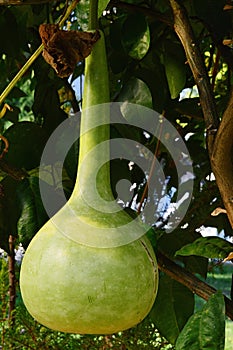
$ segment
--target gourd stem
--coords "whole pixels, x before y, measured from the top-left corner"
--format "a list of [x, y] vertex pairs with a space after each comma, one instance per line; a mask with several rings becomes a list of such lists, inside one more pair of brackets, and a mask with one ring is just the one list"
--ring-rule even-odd
[[[108, 104], [110, 100], [109, 91], [109, 82], [108, 67], [105, 49], [105, 41], [103, 32], [99, 31], [101, 36], [94, 46], [91, 53], [85, 60], [85, 75], [82, 108], [82, 112], [80, 132], [81, 133], [79, 154], [78, 171], [76, 185], [73, 192], [73, 196], [80, 199], [80, 193], [88, 193], [88, 196], [94, 198], [95, 189], [93, 186], [93, 178], [96, 182], [96, 187], [101, 197], [108, 201], [112, 201], [113, 197], [110, 182], [110, 171], [109, 166], [110, 152], [109, 148], [110, 118], [110, 109]], [[89, 25], [90, 30], [96, 29], [98, 18], [98, 0], [90, 0]], [[101, 149], [98, 147], [102, 145]]]
[[98, 0], [89, 0], [89, 21], [88, 26], [89, 30], [93, 30], [98, 29]]

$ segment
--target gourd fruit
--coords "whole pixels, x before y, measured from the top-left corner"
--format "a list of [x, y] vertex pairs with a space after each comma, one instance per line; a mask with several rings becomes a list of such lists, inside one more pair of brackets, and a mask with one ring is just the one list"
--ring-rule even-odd
[[[132, 220], [114, 201], [110, 184], [109, 164], [105, 164], [100, 170], [96, 185], [99, 192], [106, 202], [117, 207], [114, 213], [104, 212], [92, 198], [89, 183], [93, 177], [93, 163], [101, 161], [103, 153], [96, 146], [100, 143], [109, 139], [109, 123], [108, 106], [104, 104], [103, 113], [93, 114], [94, 109], [88, 107], [108, 102], [109, 98], [108, 73], [103, 32], [101, 37], [94, 46], [91, 55], [86, 59], [83, 104], [78, 172], [75, 187], [70, 199], [40, 230], [31, 241], [27, 249], [22, 263], [20, 277], [20, 285], [23, 301], [30, 314], [42, 324], [52, 329], [67, 332], [83, 334], [110, 334], [130, 328], [140, 322], [149, 312], [154, 302], [158, 286], [158, 273], [156, 260], [152, 246], [145, 236], [125, 244], [117, 241], [118, 233], [120, 238], [128, 235], [133, 237], [136, 230], [143, 232], [144, 228], [134, 221], [132, 225], [128, 225]], [[96, 118], [103, 118], [105, 124], [95, 128], [91, 127], [95, 124]], [[86, 235], [93, 238], [93, 244], [82, 243], [82, 237]], [[108, 231], [116, 230], [116, 241], [111, 243], [114, 233], [108, 237]], [[95, 230], [104, 234], [98, 236], [95, 242]], [[109, 153], [109, 144], [105, 142], [105, 152]], [[89, 151], [90, 158], [85, 158]], [[124, 231], [125, 226], [128, 231]]]

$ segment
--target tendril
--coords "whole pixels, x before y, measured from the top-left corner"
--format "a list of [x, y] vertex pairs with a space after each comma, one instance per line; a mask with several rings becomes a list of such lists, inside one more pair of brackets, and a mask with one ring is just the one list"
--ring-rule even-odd
[[5, 146], [5, 147], [0, 155], [0, 158], [1, 160], [8, 151], [9, 147], [9, 143], [7, 139], [2, 135], [0, 135], [0, 139], [4, 142]]

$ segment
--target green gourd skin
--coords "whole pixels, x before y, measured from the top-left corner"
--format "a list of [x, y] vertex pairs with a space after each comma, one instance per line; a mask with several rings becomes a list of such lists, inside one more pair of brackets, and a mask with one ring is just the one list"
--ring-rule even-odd
[[[130, 243], [115, 247], [102, 248], [78, 243], [78, 235], [94, 234], [94, 227], [87, 224], [95, 225], [100, 228], [117, 227], [132, 220], [123, 210], [113, 214], [105, 214], [93, 208], [89, 207], [83, 199], [80, 189], [80, 179], [84, 179], [84, 192], [89, 190], [88, 182], [92, 175], [92, 169], [91, 162], [84, 162], [85, 154], [100, 142], [109, 138], [109, 128], [107, 124], [83, 134], [80, 141], [79, 169], [75, 186], [72, 196], [63, 208], [41, 228], [32, 240], [27, 249], [22, 263], [20, 277], [20, 285], [23, 301], [30, 314], [40, 323], [52, 329], [64, 332], [84, 334], [110, 334], [130, 328], [143, 320], [149, 312], [154, 302], [158, 287], [158, 269], [155, 255], [150, 243], [145, 236]], [[88, 111], [88, 107], [109, 101], [108, 73], [106, 59], [104, 37], [101, 32], [101, 37], [94, 46], [92, 53], [86, 60], [85, 71], [85, 83], [81, 129], [85, 130], [92, 125], [94, 118], [106, 118], [106, 123], [110, 122], [108, 114], [102, 113], [96, 116]], [[113, 201], [110, 184], [109, 168], [107, 164], [102, 170], [99, 190], [106, 200]], [[101, 158], [101, 153], [97, 151], [93, 153], [93, 160]], [[108, 145], [105, 152], [109, 152]], [[131, 232], [124, 232], [125, 236]]]

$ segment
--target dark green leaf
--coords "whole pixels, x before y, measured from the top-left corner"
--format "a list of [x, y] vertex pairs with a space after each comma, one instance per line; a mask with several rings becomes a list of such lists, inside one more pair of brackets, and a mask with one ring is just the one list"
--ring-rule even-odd
[[180, 255], [184, 256], [189, 255], [195, 255], [202, 256], [208, 258], [214, 258], [223, 259], [227, 257], [229, 253], [233, 251], [233, 244], [221, 238], [217, 237], [202, 237], [191, 243], [186, 245], [177, 251], [176, 254], [177, 256]]
[[32, 238], [40, 228], [44, 224], [48, 217], [44, 209], [42, 201], [41, 201], [39, 185], [39, 178], [31, 176], [23, 181], [18, 185], [17, 194], [19, 199], [21, 214], [18, 223], [18, 229], [19, 239], [22, 244], [26, 247]]
[[67, 114], [60, 107], [60, 101], [58, 91], [62, 86], [62, 79], [58, 78], [53, 70], [49, 68], [45, 61], [38, 60], [37, 62], [35, 73], [36, 71], [36, 77], [38, 81], [35, 88], [34, 101], [32, 109], [36, 118], [43, 121], [43, 128], [49, 133], [53, 132], [58, 125], [67, 118]]
[[150, 90], [152, 97], [153, 102], [153, 106], [155, 110], [161, 113], [166, 107], [167, 109], [166, 102], [169, 95], [169, 92], [167, 88], [167, 81], [164, 68], [159, 59], [155, 50], [153, 51], [150, 50], [140, 63], [140, 68], [137, 69], [136, 73], [136, 77], [140, 79], [147, 84]]
[[200, 18], [211, 27], [211, 30], [215, 32], [215, 36], [220, 39], [222, 37], [227, 34], [228, 29], [230, 25], [231, 19], [229, 12], [230, 11], [224, 11], [224, 5], [226, 4], [224, 0], [207, 0], [203, 2], [204, 1], [198, 0], [193, 0], [195, 10], [198, 17]]
[[132, 77], [124, 86], [120, 93], [118, 97], [118, 101], [122, 102], [126, 101], [132, 103], [139, 104], [149, 108], [153, 107], [152, 106], [152, 100], [150, 91], [147, 85], [141, 80], [134, 77]]
[[17, 107], [13, 107], [15, 108], [11, 111], [7, 110], [7, 111], [4, 116], [4, 119], [6, 119], [12, 122], [13, 123], [17, 122], [18, 120], [19, 115], [20, 111], [21, 110]]
[[190, 318], [178, 338], [176, 342], [176, 350], [205, 350], [209, 349], [214, 350], [224, 350], [225, 334], [225, 307], [223, 295], [219, 292], [212, 295], [201, 311], [196, 313], [192, 316]]
[[46, 134], [40, 126], [34, 123], [25, 121], [18, 123], [14, 124], [5, 131], [4, 135], [9, 143], [9, 148], [8, 152], [5, 156], [5, 160], [9, 163], [16, 167], [20, 168], [31, 169], [39, 166], [40, 160], [47, 138]]
[[186, 73], [184, 65], [179, 61], [176, 57], [168, 55], [165, 55], [165, 62], [164, 60], [166, 74], [169, 88], [172, 100], [178, 97], [182, 89], [184, 88], [186, 79]]
[[184, 87], [185, 87], [186, 77], [185, 56], [182, 47], [174, 41], [165, 41], [163, 50], [164, 50], [162, 57], [165, 69], [168, 84], [170, 92], [171, 98], [173, 99], [177, 98]]
[[149, 48], [150, 44], [150, 34], [148, 25], [145, 17], [140, 13], [136, 13], [134, 14], [130, 14], [125, 21], [122, 27], [122, 44], [125, 50], [132, 58], [140, 60], [145, 56]]
[[162, 335], [170, 342], [174, 344], [177, 338], [188, 319], [192, 315], [194, 307], [194, 296], [192, 292], [184, 286], [172, 279], [166, 275], [160, 277], [159, 287], [158, 294], [151, 312], [150, 315], [157, 328]]
[[[161, 238], [160, 238], [158, 242], [159, 248], [172, 258], [173, 258], [177, 250], [186, 245], [194, 241], [200, 237], [199, 233], [194, 231], [190, 232], [186, 232], [186, 230], [181, 230], [179, 229], [169, 234], [163, 234]], [[207, 273], [208, 265], [208, 259], [206, 258], [194, 256], [187, 256], [183, 257], [179, 257], [185, 265], [188, 270], [194, 273], [198, 273], [205, 278]]]
[[113, 73], [116, 74], [120, 73], [121, 72], [125, 69], [126, 69], [128, 61], [128, 57], [122, 52], [117, 51], [113, 51], [109, 58], [109, 63]]
[[[10, 8], [8, 7], [9, 8], [5, 8], [4, 12], [0, 15], [0, 39], [1, 43], [0, 52], [8, 55], [12, 57], [17, 57], [18, 53], [18, 51], [20, 48], [20, 42], [19, 31], [16, 19]], [[13, 45], [11, 44], [14, 43]]]

